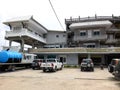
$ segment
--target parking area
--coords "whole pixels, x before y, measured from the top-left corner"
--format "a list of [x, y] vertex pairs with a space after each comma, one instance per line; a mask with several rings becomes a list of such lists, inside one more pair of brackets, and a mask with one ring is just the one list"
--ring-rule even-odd
[[120, 81], [115, 80], [113, 76], [106, 70], [108, 69], [100, 70], [99, 68], [95, 68], [95, 71], [93, 72], [81, 72], [80, 69], [69, 69], [63, 68], [65, 69], [55, 72], [51, 72], [43, 73], [43, 71], [41, 70], [31, 70], [33, 69], [19, 70], [14, 72], [10, 72], [0, 73], [0, 90], [120, 90]]

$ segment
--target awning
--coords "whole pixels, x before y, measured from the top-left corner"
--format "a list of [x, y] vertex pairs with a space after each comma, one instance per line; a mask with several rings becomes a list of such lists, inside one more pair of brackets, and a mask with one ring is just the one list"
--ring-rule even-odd
[[74, 23], [69, 26], [71, 30], [72, 29], [77, 29], [86, 28], [99, 27], [109, 27], [113, 24], [108, 20], [103, 20], [105, 21], [96, 21], [84, 22]]

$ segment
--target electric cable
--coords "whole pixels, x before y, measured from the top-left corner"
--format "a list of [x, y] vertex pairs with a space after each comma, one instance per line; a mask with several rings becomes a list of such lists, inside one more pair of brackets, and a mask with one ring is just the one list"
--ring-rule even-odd
[[62, 29], [65, 30], [62, 25], [60, 21], [56, 12], [50, 0], [49, 1], [49, 2], [54, 13]]

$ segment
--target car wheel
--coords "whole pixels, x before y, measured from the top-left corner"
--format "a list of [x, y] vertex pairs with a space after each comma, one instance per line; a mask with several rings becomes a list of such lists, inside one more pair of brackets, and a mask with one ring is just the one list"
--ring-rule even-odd
[[81, 71], [83, 71], [83, 68], [81, 66]]
[[114, 70], [113, 66], [109, 65], [108, 68], [108, 70], [111, 74]]
[[56, 72], [57, 70], [57, 66], [54, 67], [56, 68], [52, 71]]
[[62, 70], [63, 66], [62, 64], [60, 70]]
[[90, 70], [94, 72], [94, 68], [90, 68], [93, 70]]
[[46, 69], [43, 69], [43, 72], [46, 72]]
[[35, 67], [32, 67], [33, 70], [35, 70]]

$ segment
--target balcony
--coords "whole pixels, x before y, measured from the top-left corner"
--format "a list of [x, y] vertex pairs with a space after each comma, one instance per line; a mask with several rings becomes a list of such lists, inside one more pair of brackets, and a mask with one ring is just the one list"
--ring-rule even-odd
[[5, 38], [8, 39], [11, 37], [14, 37], [12, 38], [16, 37], [20, 37], [27, 36], [28, 37], [36, 40], [43, 43], [46, 43], [46, 39], [45, 39], [39, 35], [33, 32], [26, 29], [22, 29], [20, 30], [6, 31], [6, 33]]
[[93, 36], [89, 38], [86, 36], [76, 36], [74, 37], [74, 41], [91, 41], [102, 40], [106, 40], [107, 39], [107, 35], [102, 35], [98, 36]]
[[76, 18], [72, 18], [72, 17], [69, 19], [65, 19], [65, 23], [78, 22], [92, 21], [101, 20], [119, 20], [120, 18], [119, 16], [97, 16], [93, 17], [89, 17], [79, 18], [81, 17]]
[[33, 53], [46, 54], [52, 54], [50, 53], [55, 54], [57, 53], [58, 54], [63, 54], [67, 53], [65, 54], [76, 53], [94, 53], [103, 54], [116, 53], [120, 53], [120, 47], [111, 47], [107, 48], [43, 48], [33, 49], [29, 49], [29, 53]]
[[108, 39], [106, 42], [106, 44], [115, 44], [120, 40], [116, 39]]

